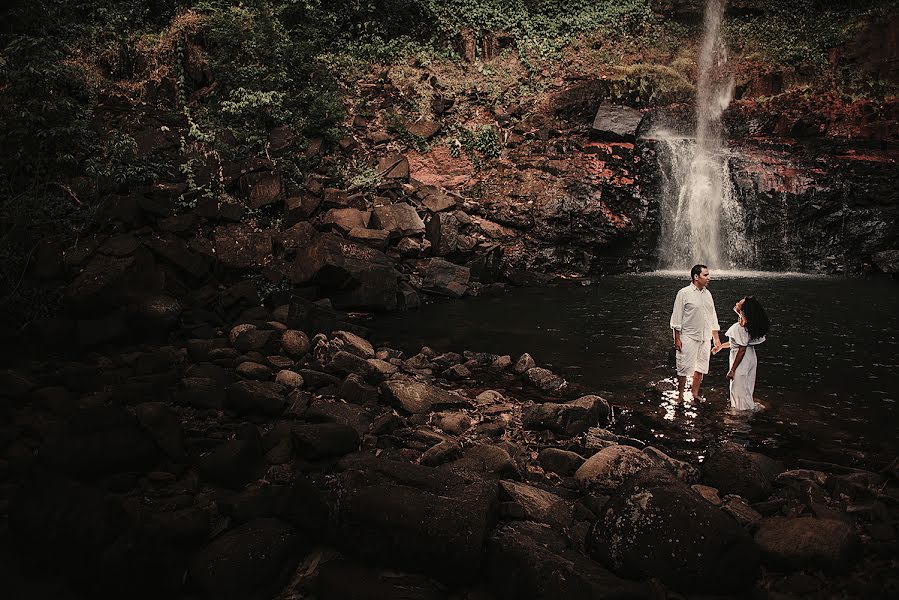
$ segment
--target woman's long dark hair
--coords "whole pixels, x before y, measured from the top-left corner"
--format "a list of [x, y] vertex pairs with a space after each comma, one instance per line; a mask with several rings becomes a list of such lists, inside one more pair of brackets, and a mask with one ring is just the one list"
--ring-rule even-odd
[[753, 296], [747, 296], [744, 300], [742, 311], [746, 321], [746, 327], [751, 339], [756, 339], [760, 338], [768, 333], [770, 325], [769, 319], [764, 309], [759, 301]]

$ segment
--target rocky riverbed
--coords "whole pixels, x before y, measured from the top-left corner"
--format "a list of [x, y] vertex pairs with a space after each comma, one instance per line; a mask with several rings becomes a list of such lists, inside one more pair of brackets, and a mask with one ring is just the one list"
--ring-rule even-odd
[[701, 596], [806, 597], [888, 597], [897, 591], [899, 476], [895, 461], [879, 473], [796, 458], [782, 463], [728, 442], [713, 447], [702, 464], [689, 464], [621, 433], [624, 424], [608, 401], [540, 366], [528, 355], [509, 357], [469, 351], [438, 354], [425, 347], [413, 357], [391, 348], [373, 348], [361, 330], [323, 302], [297, 301], [271, 309], [252, 307], [219, 326], [194, 311], [181, 315], [185, 325], [164, 343], [149, 341], [73, 358], [23, 362], [3, 372], [1, 488], [3, 597], [288, 598], [676, 598]]

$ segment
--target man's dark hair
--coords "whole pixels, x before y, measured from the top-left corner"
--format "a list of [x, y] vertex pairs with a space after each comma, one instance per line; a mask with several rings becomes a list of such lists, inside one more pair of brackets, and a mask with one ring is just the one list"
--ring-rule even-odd
[[690, 274], [691, 274], [691, 283], [695, 281], [696, 277], [701, 274], [701, 269], [709, 269], [706, 265], [701, 264], [697, 264], [692, 267]]

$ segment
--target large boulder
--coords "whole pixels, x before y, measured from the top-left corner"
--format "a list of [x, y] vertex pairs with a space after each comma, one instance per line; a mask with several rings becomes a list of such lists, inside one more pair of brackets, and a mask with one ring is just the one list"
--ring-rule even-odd
[[402, 237], [421, 234], [425, 233], [425, 226], [414, 207], [405, 203], [392, 204], [374, 207], [371, 219], [371, 227], [390, 232], [391, 237]]
[[426, 383], [413, 380], [394, 379], [384, 383], [382, 387], [383, 391], [392, 401], [398, 407], [409, 413], [418, 414], [424, 414], [436, 410], [447, 408], [469, 407], [469, 401], [457, 394], [436, 387]]
[[267, 259], [272, 253], [272, 237], [270, 233], [256, 231], [246, 225], [240, 224], [216, 227], [214, 235], [215, 251], [218, 261], [226, 267], [236, 269], [248, 269], [262, 267]]
[[260, 518], [249, 522], [225, 533], [214, 540], [196, 556], [190, 569], [190, 580], [209, 598], [219, 598], [225, 600], [241, 600], [270, 597], [279, 590], [307, 549], [303, 539], [287, 522], [270, 518]]
[[760, 561], [758, 549], [751, 538], [732, 518], [713, 506], [675, 476], [663, 469], [646, 469], [631, 477], [612, 497], [591, 531], [588, 540], [591, 554], [621, 576], [642, 579], [654, 577], [676, 590], [727, 594], [746, 590], [752, 585], [759, 571]]
[[635, 141], [638, 129], [643, 119], [643, 113], [638, 110], [626, 106], [603, 104], [598, 109], [592, 125], [593, 134], [599, 138], [614, 141]]
[[723, 494], [736, 494], [753, 503], [767, 499], [772, 491], [772, 483], [777, 474], [782, 470], [776, 462], [760, 454], [750, 452], [738, 444], [731, 442], [724, 442], [710, 453], [702, 468], [702, 482], [717, 489]]
[[536, 430], [547, 429], [565, 435], [576, 435], [585, 432], [591, 426], [606, 425], [611, 411], [609, 403], [600, 396], [587, 395], [565, 403], [546, 403], [530, 405], [525, 408], [522, 415], [523, 424], [526, 428]]
[[462, 477], [446, 470], [367, 457], [344, 462], [344, 470], [338, 478], [335, 540], [340, 547], [367, 560], [427, 574], [446, 583], [457, 585], [472, 581], [480, 574], [488, 533], [497, 519], [497, 484]]
[[333, 227], [345, 234], [356, 228], [366, 228], [371, 215], [356, 208], [335, 208], [328, 211], [323, 218], [323, 223]]
[[439, 213], [433, 215], [429, 220], [426, 227], [426, 237], [430, 241], [433, 254], [437, 256], [445, 256], [457, 250], [458, 246], [460, 224], [454, 213]]
[[421, 288], [426, 291], [454, 298], [461, 298], [467, 290], [470, 278], [470, 268], [460, 266], [440, 258], [433, 258], [420, 262], [417, 269], [421, 277]]
[[774, 569], [796, 570], [805, 569], [818, 569], [844, 571], [859, 557], [860, 539], [851, 526], [842, 521], [830, 519], [772, 517], [763, 521], [755, 534], [755, 540], [761, 550], [764, 561]]
[[575, 473], [575, 478], [578, 482], [587, 487], [602, 490], [614, 490], [626, 479], [633, 474], [645, 469], [658, 466], [656, 460], [637, 449], [629, 446], [615, 444], [602, 449], [587, 460]]
[[399, 275], [393, 267], [392, 261], [383, 253], [373, 248], [346, 240], [331, 234], [323, 234], [296, 252], [296, 260], [289, 266], [288, 275], [293, 284], [313, 283], [319, 285], [324, 293], [328, 294], [337, 308], [366, 308], [391, 310], [397, 307], [397, 281]]
[[488, 589], [498, 598], [505, 600], [543, 600], [553, 598], [563, 598], [567, 600], [640, 599], [653, 600], [659, 597], [651, 582], [634, 582], [618, 577], [595, 562], [571, 549], [562, 535], [548, 527], [529, 523], [516, 523], [501, 527], [494, 532], [488, 543], [487, 572]]
[[571, 525], [571, 518], [568, 507], [563, 499], [555, 494], [529, 485], [512, 481], [500, 481], [500, 487], [503, 498], [517, 505], [526, 520], [544, 523], [559, 529], [565, 529]]
[[135, 258], [131, 255], [119, 258], [98, 254], [92, 258], [86, 266], [68, 286], [64, 297], [67, 304], [74, 309], [81, 312], [97, 311], [110, 308], [119, 302], [125, 290], [126, 274], [135, 262]]

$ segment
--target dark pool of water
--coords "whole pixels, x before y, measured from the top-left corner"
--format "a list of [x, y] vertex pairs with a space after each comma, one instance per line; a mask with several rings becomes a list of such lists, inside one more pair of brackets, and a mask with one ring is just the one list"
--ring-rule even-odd
[[758, 348], [759, 364], [755, 398], [768, 408], [750, 416], [732, 413], [727, 407], [727, 351], [712, 358], [711, 371], [704, 384], [705, 400], [676, 403], [673, 393], [647, 393], [647, 386], [674, 379], [671, 333], [668, 324], [674, 296], [686, 282], [685, 276], [664, 273], [608, 277], [589, 287], [515, 289], [504, 295], [430, 304], [417, 311], [380, 317], [367, 323], [378, 342], [413, 352], [424, 343], [439, 351], [476, 350], [514, 356], [529, 351], [535, 360], [625, 408], [619, 425], [679, 454], [701, 458], [710, 444], [721, 438], [735, 439], [782, 458], [808, 458], [880, 466], [895, 455], [899, 393], [899, 283], [886, 279], [852, 280], [815, 276], [759, 274], [713, 274], [711, 287], [723, 333], [735, 320], [733, 303], [748, 293], [760, 298], [774, 323], [767, 342]]

